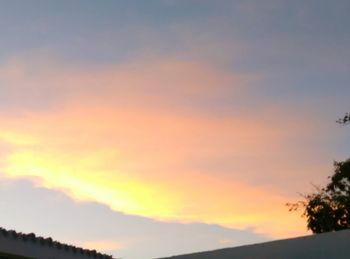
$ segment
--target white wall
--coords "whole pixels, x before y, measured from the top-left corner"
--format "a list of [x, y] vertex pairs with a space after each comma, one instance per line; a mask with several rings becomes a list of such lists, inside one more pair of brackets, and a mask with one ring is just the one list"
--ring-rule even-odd
[[232, 259], [236, 258], [243, 259], [303, 259], [321, 258], [328, 259], [336, 258], [337, 259], [350, 258], [350, 230], [344, 230], [342, 231], [334, 232], [296, 238], [270, 242], [233, 248], [229, 248], [205, 252], [169, 257], [175, 259]]

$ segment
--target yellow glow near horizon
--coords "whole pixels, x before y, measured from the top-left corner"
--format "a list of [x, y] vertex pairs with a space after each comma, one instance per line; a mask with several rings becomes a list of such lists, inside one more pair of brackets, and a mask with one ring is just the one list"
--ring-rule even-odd
[[[65, 160], [61, 158], [57, 159], [45, 154], [28, 151], [20, 151], [14, 153], [8, 157], [8, 165], [5, 172], [11, 177], [34, 177], [40, 179], [40, 184], [48, 188], [60, 189], [76, 199], [83, 201], [94, 201], [109, 205], [116, 210], [131, 214], [148, 216], [163, 215], [168, 218], [173, 213], [170, 205], [163, 201], [161, 196], [157, 197], [157, 203], [154, 203], [153, 196], [159, 191], [156, 187], [136, 179], [129, 178], [115, 171], [111, 172], [105, 171], [91, 171], [92, 165], [87, 166], [83, 163], [80, 163], [79, 158], [74, 161], [70, 159]], [[90, 160], [86, 156], [84, 159]], [[92, 160], [96, 160], [95, 156]], [[104, 163], [101, 159], [100, 163]]]
[[0, 140], [1, 140], [11, 145], [21, 146], [25, 146], [34, 144], [38, 142], [38, 140], [33, 138], [33, 136], [29, 136], [31, 135], [20, 133], [22, 134], [18, 134], [12, 131], [0, 131]]

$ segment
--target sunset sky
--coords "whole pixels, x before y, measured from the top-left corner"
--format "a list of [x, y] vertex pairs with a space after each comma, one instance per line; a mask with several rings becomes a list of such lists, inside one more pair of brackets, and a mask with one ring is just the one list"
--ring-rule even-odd
[[324, 185], [332, 171], [334, 161], [349, 158], [350, 128], [334, 123], [349, 110], [350, 82], [350, 0], [118, 0], [0, 0], [0, 227], [53, 238], [62, 242], [98, 250], [125, 259], [144, 259], [240, 245], [309, 234], [306, 228], [306, 220], [297, 213], [290, 213], [284, 203], [300, 200], [299, 194], [313, 191], [313, 185]]

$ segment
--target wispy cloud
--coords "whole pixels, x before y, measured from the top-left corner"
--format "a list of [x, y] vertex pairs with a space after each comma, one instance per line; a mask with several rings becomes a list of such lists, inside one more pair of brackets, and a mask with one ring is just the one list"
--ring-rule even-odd
[[33, 62], [27, 62], [20, 59], [12, 59], [2, 65], [0, 69], [1, 95], [3, 100], [2, 105], [5, 109], [7, 105], [19, 109], [29, 109], [35, 107], [42, 107], [46, 109], [52, 106], [65, 104], [69, 102], [77, 103], [82, 101], [106, 103], [121, 107], [130, 106], [136, 106], [144, 109], [176, 106], [177, 109], [215, 104], [218, 99], [226, 95], [238, 96], [241, 90], [259, 77], [255, 75], [243, 74], [222, 71], [205, 63], [172, 59], [168, 60], [146, 60], [131, 62], [126, 64], [105, 66], [93, 66], [81, 67], [74, 65], [60, 64], [56, 62], [45, 60]]
[[[11, 112], [18, 111], [16, 116], [6, 117], [6, 112], [0, 121], [1, 129], [0, 133], [1, 141], [11, 148], [4, 156], [2, 170], [8, 177], [24, 177], [29, 178], [46, 187], [62, 190], [76, 199], [94, 201], [106, 204], [117, 211], [164, 220], [213, 223], [242, 229], [253, 226], [257, 231], [277, 236], [295, 235], [304, 231], [304, 222], [288, 212], [284, 204], [295, 196], [283, 194], [284, 187], [270, 187], [292, 178], [291, 173], [297, 169], [289, 159], [295, 150], [296, 134], [300, 140], [310, 137], [306, 118], [300, 116], [298, 126], [287, 122], [277, 127], [271, 127], [274, 118], [279, 116], [281, 107], [267, 108], [258, 112], [249, 111], [234, 113], [207, 113], [205, 107], [221, 107], [219, 96], [231, 96], [233, 101], [228, 108], [233, 110], [239, 107], [234, 104], [256, 80], [256, 76], [242, 75], [219, 71], [205, 64], [169, 60], [94, 69], [86, 69], [71, 67], [43, 66], [38, 63], [35, 67], [16, 61], [0, 69], [3, 89], [17, 94], [12, 97], [19, 106], [9, 108]], [[31, 101], [45, 102], [47, 96], [53, 98], [47, 104], [51, 109], [28, 109], [23, 113], [22, 101], [34, 88], [38, 95], [29, 97]], [[284, 111], [296, 119], [300, 114]]]

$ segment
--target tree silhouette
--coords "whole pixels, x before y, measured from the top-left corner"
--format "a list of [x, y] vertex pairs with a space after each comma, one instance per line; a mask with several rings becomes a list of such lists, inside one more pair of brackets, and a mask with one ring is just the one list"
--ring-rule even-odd
[[[314, 233], [320, 233], [345, 229], [350, 228], [350, 158], [342, 162], [334, 162], [334, 174], [329, 177], [331, 181], [325, 188], [316, 187], [316, 192], [308, 195], [302, 195], [304, 200], [293, 203], [287, 203], [290, 211], [295, 211], [301, 208], [304, 210], [303, 214], [307, 219], [307, 228], [311, 230]], [[346, 113], [344, 117], [338, 120], [337, 123], [344, 125], [350, 123], [350, 113]]]
[[330, 177], [331, 181], [325, 188], [317, 188], [317, 192], [312, 194], [304, 195], [305, 200], [290, 204], [286, 204], [290, 207], [290, 211], [297, 210], [301, 208], [304, 208], [303, 216], [307, 217], [307, 227], [314, 233], [320, 233], [345, 229], [350, 228], [350, 159], [342, 162], [334, 162], [335, 170], [334, 175]]
[[350, 123], [350, 114], [348, 113], [346, 113], [345, 116], [337, 120], [336, 122], [343, 125]]

